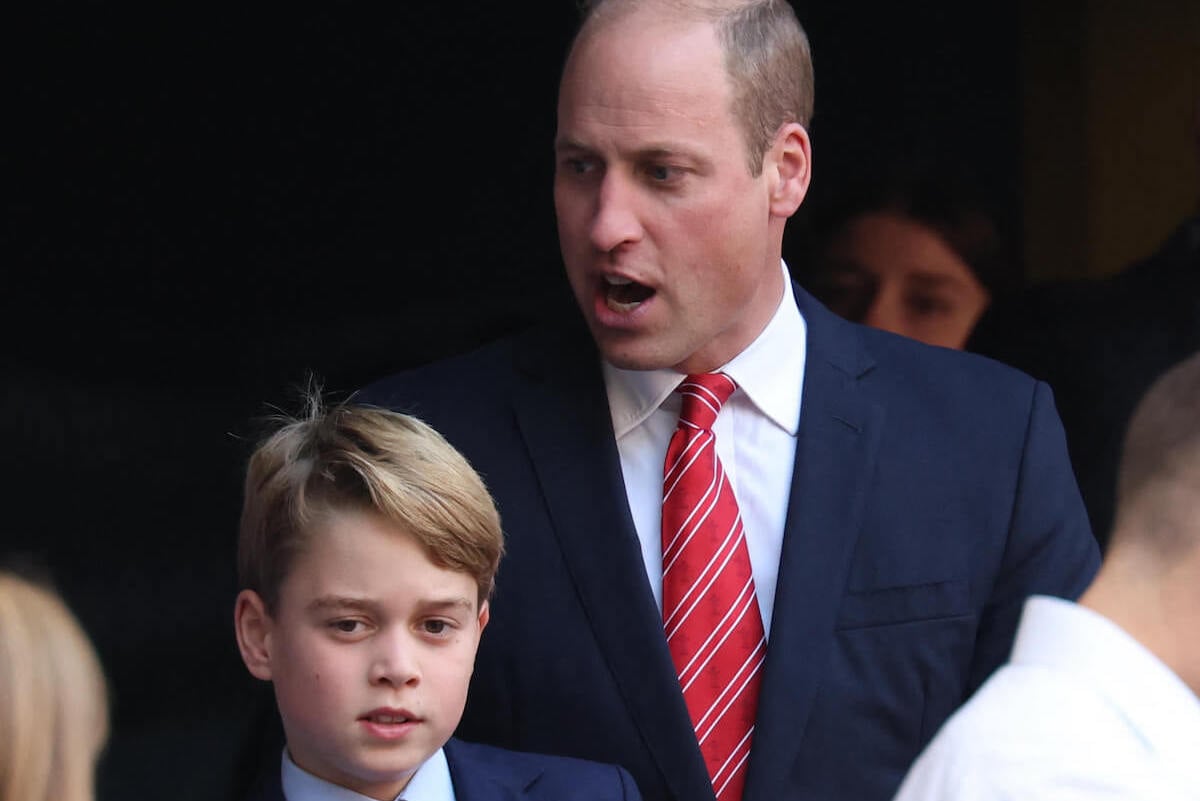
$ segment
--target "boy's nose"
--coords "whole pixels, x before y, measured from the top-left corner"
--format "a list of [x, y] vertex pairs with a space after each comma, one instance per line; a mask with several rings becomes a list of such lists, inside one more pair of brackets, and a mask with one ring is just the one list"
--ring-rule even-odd
[[413, 644], [406, 642], [404, 637], [397, 635], [382, 637], [377, 642], [378, 646], [373, 653], [369, 671], [369, 679], [372, 684], [386, 684], [398, 687], [417, 683], [420, 677], [419, 668], [414, 655]]

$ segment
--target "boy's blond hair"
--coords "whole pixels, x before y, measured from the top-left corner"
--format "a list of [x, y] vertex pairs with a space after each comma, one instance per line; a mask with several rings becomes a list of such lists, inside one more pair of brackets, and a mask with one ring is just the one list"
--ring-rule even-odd
[[239, 535], [238, 562], [240, 588], [256, 591], [269, 613], [274, 614], [283, 582], [312, 533], [338, 512], [374, 513], [415, 539], [435, 565], [471, 575], [477, 584], [479, 604], [490, 596], [503, 548], [503, 537], [496, 505], [480, 477], [463, 456], [434, 429], [413, 416], [348, 402], [325, 409], [317, 394], [310, 393], [305, 416], [278, 418], [279, 428], [257, 446], [248, 463]]
[[108, 735], [107, 686], [99, 659], [88, 637], [62, 599], [50, 588], [0, 569], [0, 799], [18, 801], [93, 801], [96, 763]]

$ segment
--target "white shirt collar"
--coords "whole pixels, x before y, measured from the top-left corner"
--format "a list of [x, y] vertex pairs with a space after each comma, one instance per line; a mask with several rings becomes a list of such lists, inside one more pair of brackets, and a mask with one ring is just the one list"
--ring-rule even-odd
[[1109, 618], [1080, 605], [1049, 596], [1032, 596], [1027, 600], [1014, 644], [1011, 661], [1015, 664], [1030, 664], [1060, 667], [1079, 676], [1112, 701], [1129, 719], [1150, 750], [1184, 763], [1194, 762], [1194, 749], [1200, 738], [1200, 700], [1180, 678], [1154, 654]]
[[[797, 307], [787, 265], [781, 262], [784, 279], [783, 295], [775, 314], [761, 333], [748, 347], [719, 369], [730, 376], [759, 411], [794, 437], [798, 429], [806, 348], [806, 324]], [[653, 370], [626, 370], [603, 361], [603, 370], [615, 435], [618, 439], [639, 425], [667, 399], [683, 379], [683, 375], [669, 368]]]
[[[296, 765], [285, 748], [282, 756], [281, 778], [284, 795], [287, 801], [373, 801], [368, 797], [319, 778]], [[456, 801], [448, 763], [443, 749], [438, 749], [416, 771], [405, 789], [396, 799], [406, 801]]]

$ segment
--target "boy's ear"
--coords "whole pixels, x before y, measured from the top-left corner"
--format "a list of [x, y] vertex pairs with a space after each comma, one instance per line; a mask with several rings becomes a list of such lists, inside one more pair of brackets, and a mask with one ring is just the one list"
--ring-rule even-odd
[[235, 601], [234, 622], [236, 638], [242, 658], [249, 672], [256, 678], [269, 681], [272, 677], [271, 666], [271, 633], [273, 622], [261, 597], [253, 590], [242, 590]]

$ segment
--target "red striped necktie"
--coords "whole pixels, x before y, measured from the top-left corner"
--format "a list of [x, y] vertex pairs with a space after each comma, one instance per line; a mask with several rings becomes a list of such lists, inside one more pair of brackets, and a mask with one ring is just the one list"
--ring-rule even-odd
[[719, 373], [687, 376], [678, 389], [683, 398], [679, 424], [670, 441], [665, 462], [662, 523], [663, 555], [663, 613], [666, 636], [695, 732], [719, 801], [740, 801], [744, 787], [766, 644], [740, 512], [732, 488], [716, 452], [712, 426], [722, 406], [737, 386], [731, 378]]

